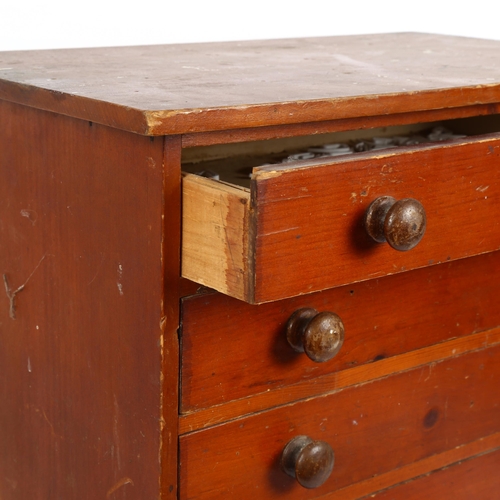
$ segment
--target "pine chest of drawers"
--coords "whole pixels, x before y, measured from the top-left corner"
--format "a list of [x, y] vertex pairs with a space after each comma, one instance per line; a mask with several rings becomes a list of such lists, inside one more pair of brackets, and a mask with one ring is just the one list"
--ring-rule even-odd
[[4, 293], [0, 315], [0, 499], [17, 499], [307, 499], [499, 498], [500, 432], [500, 280], [500, 42], [434, 35], [398, 34], [274, 41], [1, 53], [0, 58], [0, 259]]

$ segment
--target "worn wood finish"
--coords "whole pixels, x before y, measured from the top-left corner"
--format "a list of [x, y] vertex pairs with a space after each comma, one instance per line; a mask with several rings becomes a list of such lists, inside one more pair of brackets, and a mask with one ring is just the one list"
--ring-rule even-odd
[[[488, 453], [500, 447], [500, 432], [491, 435], [438, 454], [429, 457], [376, 476], [328, 494], [321, 496], [321, 500], [358, 500], [370, 496], [375, 492], [383, 490], [412, 479], [449, 466], [456, 464], [462, 460], [466, 460], [484, 453]], [[485, 473], [480, 480], [482, 487], [487, 487], [488, 482], [493, 483], [491, 491], [496, 492], [495, 485], [496, 480]], [[481, 470], [477, 470], [478, 475], [481, 475]]]
[[[259, 303], [416, 268], [500, 249], [500, 197], [497, 187], [500, 181], [500, 138], [493, 134], [479, 139], [469, 138], [458, 144], [451, 143], [378, 154], [367, 154], [363, 158], [353, 155], [343, 160], [334, 160], [325, 165], [304, 162], [301, 168], [268, 166], [254, 172], [253, 203], [255, 212], [254, 249], [255, 294], [249, 301]], [[366, 233], [362, 223], [365, 210], [373, 199], [387, 194], [397, 199], [410, 197], [420, 200], [427, 215], [427, 227], [425, 236], [417, 247], [408, 252], [397, 252], [387, 245], [374, 243]]]
[[[426, 474], [500, 448], [500, 408], [496, 394], [500, 371], [500, 310], [498, 306], [500, 259], [499, 134], [500, 88], [499, 42], [410, 33], [403, 34], [171, 46], [0, 53], [0, 272], [5, 299], [0, 307], [0, 500], [94, 499], [295, 498], [359, 499], [373, 494], [406, 496], [420, 485], [426, 497], [447, 495], [440, 480]], [[465, 118], [452, 124], [471, 137], [462, 141], [363, 154], [339, 159], [273, 166], [252, 156], [244, 166], [255, 167], [250, 190], [188, 175], [181, 190], [181, 162], [194, 173], [197, 162], [223, 158], [226, 166], [247, 154], [276, 153], [338, 140], [340, 136], [421, 131], [431, 122]], [[419, 199], [428, 215], [428, 229], [421, 242], [404, 255], [369, 240], [362, 223], [367, 206], [378, 196]], [[345, 325], [345, 341], [335, 358], [320, 365], [287, 345], [285, 326], [291, 314], [303, 307], [338, 313]], [[498, 488], [498, 480], [482, 475], [499, 464], [478, 459], [463, 475], [484, 498]], [[280, 468], [281, 453], [294, 437], [309, 435], [314, 441], [285, 461], [288, 473], [313, 490], [303, 489]], [[179, 273], [249, 302], [274, 302], [257, 307], [207, 290]], [[462, 473], [440, 471], [445, 487]]]
[[203, 285], [207, 285], [214, 288], [227, 290], [229, 295], [239, 297], [253, 296], [252, 281], [247, 278], [253, 275], [252, 262], [249, 256], [250, 212], [249, 208], [250, 202], [248, 190], [221, 182], [214, 183], [207, 179], [193, 174], [184, 177], [182, 195], [182, 276]]
[[0, 98], [105, 124], [143, 134], [161, 135], [277, 125], [458, 107], [500, 102], [500, 65], [497, 55], [500, 42], [467, 38], [411, 33], [245, 42], [63, 50], [4, 53], [0, 58]]
[[[456, 259], [500, 249], [500, 198], [496, 186], [500, 179], [500, 141], [498, 133], [448, 143], [348, 155], [326, 161], [321, 159], [254, 168], [251, 192], [240, 187], [234, 197], [227, 184], [189, 174], [183, 178], [183, 192], [190, 211], [183, 214], [183, 276], [250, 303], [261, 303]], [[428, 222], [425, 236], [421, 243], [409, 252], [401, 253], [372, 241], [364, 226], [364, 215], [371, 202], [379, 196], [391, 196], [397, 199], [417, 198], [424, 207]]]
[[160, 325], [163, 290], [161, 286], [162, 192], [163, 140], [146, 138], [97, 125], [0, 101], [0, 234], [0, 273], [5, 276], [0, 304], [0, 494], [2, 500], [65, 498], [139, 499], [159, 497], [160, 401]]
[[161, 463], [160, 484], [161, 499], [178, 499], [177, 490], [178, 470], [177, 466], [178, 448], [178, 411], [179, 389], [179, 365], [180, 367], [178, 328], [180, 322], [179, 313], [179, 299], [186, 284], [181, 283], [180, 274], [180, 231], [181, 213], [180, 162], [181, 146], [179, 137], [167, 137], [164, 142], [163, 173], [163, 195], [162, 206], [163, 210], [162, 261], [162, 271], [158, 279], [163, 280], [164, 300], [161, 321], [162, 334], [161, 345], [162, 364], [160, 377], [162, 385], [161, 400], [161, 424], [160, 459]]
[[[359, 386], [331, 395], [283, 407], [181, 437], [181, 471], [180, 484], [181, 498], [231, 498], [258, 495], [260, 499], [274, 498], [301, 499], [312, 498], [423, 459], [498, 432], [500, 419], [500, 405], [491, 395], [497, 386], [500, 369], [498, 361], [500, 350], [498, 346], [395, 375], [372, 383]], [[293, 435], [309, 435], [329, 443], [335, 451], [335, 466], [329, 479], [317, 490], [306, 490], [298, 485], [280, 469], [279, 458], [284, 447]]]
[[500, 488], [500, 476], [498, 472], [500, 468], [500, 449], [480, 456], [473, 458], [444, 469], [434, 472], [381, 493], [364, 497], [377, 500], [420, 500], [424, 498], [436, 499], [441, 498], [452, 498], [456, 500], [469, 500], [473, 499], [490, 500], [498, 500]]
[[284, 125], [237, 129], [195, 133], [182, 135], [182, 144], [183, 148], [201, 147], [222, 144], [230, 144], [261, 140], [278, 139], [310, 135], [315, 135], [354, 130], [364, 130], [382, 127], [434, 122], [439, 121], [497, 114], [500, 112], [500, 106], [497, 102], [485, 105], [473, 105], [464, 107], [429, 110], [406, 113], [400, 112], [389, 115], [385, 115], [346, 119]]
[[395, 373], [438, 361], [500, 343], [500, 327], [494, 329], [441, 343], [392, 357], [345, 370], [328, 374], [321, 377], [303, 381], [269, 390], [250, 397], [231, 401], [194, 412], [181, 415], [179, 431], [183, 434], [206, 428], [244, 416], [291, 402], [331, 393], [337, 390], [385, 377]]
[[[198, 295], [183, 300], [182, 351], [182, 411], [186, 412], [269, 391], [281, 387], [414, 350], [453, 338], [463, 336], [500, 325], [500, 312], [497, 299], [500, 293], [500, 283], [490, 277], [500, 273], [500, 251], [427, 268], [270, 304], [253, 306], [219, 294]], [[312, 307], [320, 311], [330, 310], [341, 317], [345, 327], [345, 341], [337, 356], [325, 363], [314, 363], [304, 354], [295, 353], [287, 343], [286, 324], [290, 316], [301, 307]]]

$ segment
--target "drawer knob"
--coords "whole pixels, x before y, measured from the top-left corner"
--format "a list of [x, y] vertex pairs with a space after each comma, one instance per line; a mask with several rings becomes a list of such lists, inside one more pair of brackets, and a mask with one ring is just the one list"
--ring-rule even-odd
[[287, 339], [292, 348], [298, 352], [305, 352], [312, 361], [319, 362], [324, 362], [334, 357], [339, 351], [342, 346], [344, 339], [344, 326], [342, 320], [337, 314], [327, 311], [319, 313], [316, 309], [310, 308], [303, 308], [294, 312], [287, 322], [286, 329]]
[[415, 247], [421, 241], [426, 229], [426, 216], [425, 211], [421, 203], [414, 199], [408, 198], [397, 201], [393, 198], [389, 196], [383, 196], [374, 200], [367, 209], [365, 216], [365, 226], [368, 233], [376, 242], [388, 242], [391, 247], [400, 251], [406, 251]]
[[311, 489], [319, 487], [327, 480], [331, 473], [334, 465], [334, 454], [333, 450], [329, 444], [323, 441], [315, 441], [307, 436], [301, 435], [294, 438], [288, 442], [283, 451], [281, 459], [281, 465], [284, 472], [298, 481], [301, 486]]

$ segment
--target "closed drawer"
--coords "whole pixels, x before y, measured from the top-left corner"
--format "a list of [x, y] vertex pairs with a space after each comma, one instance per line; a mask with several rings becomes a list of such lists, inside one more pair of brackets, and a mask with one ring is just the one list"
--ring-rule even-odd
[[[181, 411], [185, 413], [262, 393], [293, 384], [415, 350], [454, 338], [461, 337], [500, 325], [500, 309], [498, 305], [500, 282], [490, 278], [500, 274], [500, 251], [351, 285], [270, 304], [250, 305], [220, 294], [202, 294], [183, 299], [181, 340], [182, 352], [181, 377]], [[287, 321], [296, 310], [305, 307], [334, 312], [341, 317], [345, 328], [345, 339], [337, 355], [323, 363], [314, 362], [304, 353], [296, 353], [288, 343], [285, 330]]]
[[[364, 153], [331, 159], [262, 166], [254, 169], [250, 189], [189, 174], [183, 177], [182, 273], [184, 277], [251, 303], [267, 302], [492, 251], [500, 248], [500, 198], [498, 190], [500, 178], [500, 136], [496, 133], [444, 143]], [[427, 214], [427, 230], [421, 242], [409, 252], [396, 251], [385, 243], [375, 243], [366, 233], [363, 222], [365, 212], [372, 201], [381, 196], [390, 196], [396, 199], [415, 198], [422, 204]]]
[[437, 499], [469, 500], [473, 499], [490, 500], [498, 500], [500, 488], [500, 476], [497, 472], [500, 468], [500, 449], [478, 457], [454, 464], [450, 467], [440, 470], [374, 495], [370, 495], [370, 499], [381, 500], [420, 500], [424, 498]]
[[[497, 433], [500, 428], [500, 406], [498, 398], [493, 397], [500, 376], [499, 345], [425, 366], [332, 394], [267, 411], [180, 437], [180, 498], [201, 499], [238, 498], [275, 498], [298, 499], [315, 498], [419, 461]], [[292, 478], [283, 473], [280, 466], [281, 454], [286, 444], [297, 435], [305, 435], [329, 443], [335, 454], [335, 464], [331, 474], [324, 484], [316, 489], [306, 490]], [[432, 467], [440, 469], [439, 459], [434, 459]]]

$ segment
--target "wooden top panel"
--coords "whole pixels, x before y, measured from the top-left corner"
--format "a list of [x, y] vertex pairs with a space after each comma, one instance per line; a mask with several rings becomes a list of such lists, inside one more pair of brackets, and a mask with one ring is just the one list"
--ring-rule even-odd
[[11, 52], [0, 53], [0, 98], [105, 124], [143, 134], [157, 135], [261, 126], [453, 107], [481, 103], [500, 102], [500, 42], [496, 41], [415, 33], [223, 43]]

